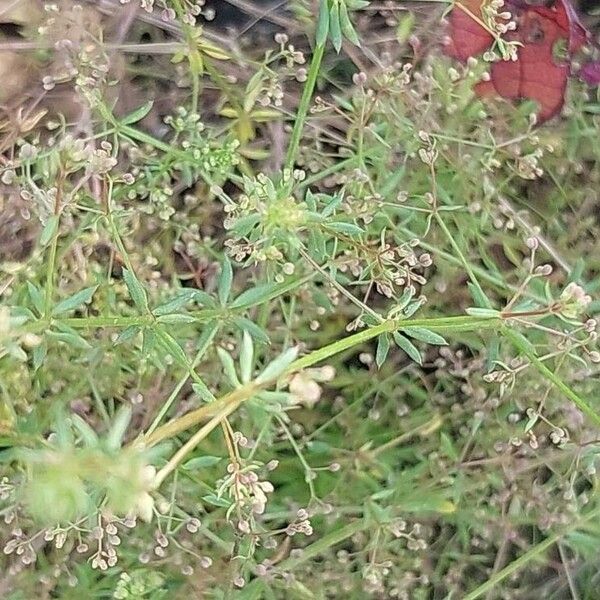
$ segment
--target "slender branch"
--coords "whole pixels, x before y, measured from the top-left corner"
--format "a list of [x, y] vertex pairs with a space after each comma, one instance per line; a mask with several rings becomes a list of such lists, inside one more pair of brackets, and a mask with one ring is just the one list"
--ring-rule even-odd
[[289, 169], [293, 168], [310, 104], [323, 57], [325, 48], [325, 43], [316, 46], [313, 55], [306, 81], [297, 111], [285, 162], [285, 168]]
[[507, 577], [518, 571], [533, 559], [537, 557], [555, 544], [568, 533], [586, 522], [596, 519], [600, 516], [600, 509], [597, 509], [587, 514], [581, 519], [574, 521], [566, 528], [550, 536], [530, 549], [530, 550], [508, 565], [470, 593], [463, 597], [463, 600], [475, 600], [491, 590], [495, 589], [498, 584]]
[[529, 346], [525, 343], [522, 340], [515, 332], [508, 328], [504, 328], [503, 333], [512, 343], [517, 348], [525, 355], [542, 375], [551, 382], [585, 414], [593, 421], [596, 426], [600, 427], [600, 415], [582, 398], [565, 383], [536, 356]]
[[227, 409], [233, 407], [232, 412], [242, 403], [261, 390], [272, 386], [279, 380], [295, 372], [312, 366], [344, 351], [389, 332], [408, 330], [412, 328], [425, 328], [438, 331], [451, 332], [478, 331], [485, 329], [498, 329], [501, 323], [499, 319], [485, 319], [467, 316], [407, 320], [406, 321], [388, 320], [376, 326], [361, 331], [316, 350], [292, 362], [279, 377], [259, 383], [254, 381], [238, 388], [214, 401], [195, 410], [156, 429], [153, 433], [142, 438], [142, 443], [147, 446], [152, 446], [165, 439], [171, 438], [180, 433], [225, 410], [227, 415], [231, 414]]

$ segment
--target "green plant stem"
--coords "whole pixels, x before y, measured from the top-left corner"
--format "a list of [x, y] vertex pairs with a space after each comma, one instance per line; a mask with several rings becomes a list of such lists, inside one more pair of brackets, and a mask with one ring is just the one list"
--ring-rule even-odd
[[324, 53], [325, 49], [325, 43], [316, 46], [313, 54], [306, 81], [298, 108], [286, 156], [285, 164], [285, 168], [290, 170], [293, 168], [299, 146], [302, 133], [307, 116], [312, 96], [316, 83]]
[[156, 429], [153, 433], [142, 438], [142, 443], [147, 446], [152, 446], [176, 435], [225, 410], [226, 415], [231, 414], [238, 406], [261, 390], [274, 385], [277, 381], [295, 372], [312, 366], [346, 350], [359, 345], [386, 332], [401, 331], [413, 328], [427, 328], [433, 330], [447, 332], [479, 331], [483, 329], [498, 329], [501, 325], [500, 319], [485, 319], [467, 316], [422, 319], [414, 319], [402, 321], [388, 320], [376, 326], [366, 329], [316, 350], [292, 362], [278, 378], [258, 383], [254, 381], [242, 386], [212, 402], [197, 409]]
[[171, 457], [167, 463], [157, 474], [154, 481], [155, 486], [159, 487], [164, 480], [172, 473], [187, 455], [190, 452], [196, 447], [199, 442], [203, 439], [214, 429], [218, 426], [233, 412], [237, 409], [239, 402], [231, 402], [223, 407], [201, 428]]
[[54, 207], [54, 217], [56, 220], [55, 228], [52, 236], [49, 255], [47, 265], [45, 288], [44, 307], [44, 317], [49, 319], [52, 309], [52, 299], [54, 291], [54, 282], [58, 244], [58, 240], [60, 232], [60, 221], [62, 197], [62, 190], [63, 176], [61, 175]]
[[563, 537], [575, 528], [588, 521], [598, 518], [600, 515], [600, 509], [596, 509], [581, 519], [574, 522], [567, 528], [557, 533], [550, 536], [532, 548], [527, 552], [501, 570], [483, 584], [465, 596], [464, 595], [463, 600], [475, 600], [493, 589], [503, 580], [511, 575], [559, 541]]
[[58, 233], [59, 227], [57, 223], [56, 229], [51, 240], [50, 250], [47, 267], [45, 291], [44, 306], [44, 316], [46, 319], [50, 316], [52, 308], [52, 300], [54, 285], [54, 273], [56, 265], [56, 261], [58, 244]]
[[317, 499], [317, 495], [315, 489], [312, 477], [314, 472], [306, 460], [297, 442], [282, 418], [277, 415], [276, 419], [286, 435], [289, 442], [303, 467], [305, 475], [305, 480], [309, 488], [311, 501]]
[[[565, 396], [571, 400], [579, 409], [593, 421], [596, 426], [600, 427], [600, 415], [592, 409], [590, 405], [566, 384], [551, 370], [547, 367], [542, 362], [521, 339], [515, 332], [506, 327], [502, 327], [502, 333], [513, 345], [527, 357], [540, 373], [544, 376], [563, 392]], [[491, 302], [485, 294], [469, 264], [438, 212], [434, 212], [438, 224], [445, 234], [470, 278], [471, 281], [487, 304], [487, 308], [492, 308]], [[534, 316], [537, 314], [531, 310], [528, 314]], [[547, 309], [543, 309], [542, 314], [546, 314]]]
[[198, 50], [193, 28], [183, 19], [185, 11], [180, 0], [173, 0], [173, 4], [179, 19], [181, 20], [181, 24], [187, 46], [188, 58], [188, 63], [192, 81], [191, 113], [197, 113], [198, 107], [198, 99], [200, 91], [200, 71], [199, 67], [201, 58]]
[[[185, 384], [190, 376], [187, 372], [180, 380], [164, 403], [145, 434], [150, 435], [159, 425], [182, 388]], [[208, 324], [208, 330], [202, 334], [202, 344], [199, 348], [195, 357], [190, 366], [192, 370], [195, 370], [218, 331], [219, 327], [217, 324]]]
[[373, 526], [367, 519], [362, 519], [353, 522], [326, 535], [304, 548], [299, 556], [292, 556], [287, 558], [277, 565], [277, 569], [283, 571], [291, 571], [299, 565], [327, 551], [329, 548], [338, 544], [358, 533]]
[[434, 217], [437, 223], [444, 233], [468, 275], [470, 280], [477, 289], [481, 297], [485, 300], [486, 308], [492, 308], [492, 305], [482, 288], [469, 263], [466, 259], [461, 250], [438, 211], [434, 211]]
[[[144, 327], [163, 322], [168, 315], [156, 316], [149, 314], [125, 316], [112, 315], [88, 317], [44, 318], [26, 324], [20, 329], [26, 333], [41, 333], [55, 325], [61, 325], [75, 329], [88, 329], [112, 327], [117, 328], [124, 328], [134, 326]], [[188, 312], [183, 314], [194, 319], [197, 324], [217, 320], [226, 321], [240, 312], [244, 311], [253, 306], [261, 305], [282, 295], [292, 292], [314, 277], [314, 273], [286, 282], [274, 288], [270, 293], [266, 294], [257, 302], [249, 304], [241, 304], [235, 307], [214, 309], [207, 308]]]
[[369, 452], [369, 457], [372, 459], [376, 458], [378, 455], [399, 445], [404, 443], [417, 435], [423, 436], [440, 428], [443, 423], [443, 417], [436, 413], [433, 417], [425, 422], [377, 447]]
[[503, 335], [510, 340], [512, 344], [524, 354], [544, 377], [551, 382], [587, 416], [593, 421], [596, 426], [600, 427], [600, 416], [588, 403], [575, 392], [559, 377], [543, 363], [521, 339], [516, 333], [507, 327], [503, 327]]

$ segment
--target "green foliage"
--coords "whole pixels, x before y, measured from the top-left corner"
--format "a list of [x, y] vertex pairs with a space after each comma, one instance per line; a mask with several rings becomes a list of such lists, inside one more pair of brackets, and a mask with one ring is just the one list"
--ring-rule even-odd
[[39, 523], [50, 526], [60, 523], [74, 522], [89, 514], [93, 514], [99, 506], [117, 516], [139, 516], [146, 520], [151, 520], [153, 503], [148, 493], [153, 489], [153, 477], [155, 470], [148, 465], [148, 461], [138, 449], [122, 449], [122, 442], [130, 421], [131, 411], [124, 407], [117, 415], [105, 437], [100, 439], [92, 428], [76, 414], [69, 420], [60, 414], [58, 428], [52, 436], [56, 438], [56, 442], [41, 450], [23, 449], [20, 457], [23, 463], [28, 466], [28, 480], [23, 489], [23, 500], [31, 517]]
[[[92, 6], [68, 61], [76, 75], [50, 61], [45, 65], [85, 108], [84, 129], [48, 104], [37, 121], [9, 120], [0, 179], [14, 206], [9, 229], [28, 223], [30, 239], [15, 253], [8, 235], [0, 239], [0, 507], [7, 598], [53, 597], [94, 598], [414, 598], [595, 597], [599, 540], [597, 326], [600, 259], [597, 213], [600, 166], [595, 99], [573, 82], [566, 116], [534, 130], [529, 105], [477, 100], [472, 88], [488, 67], [483, 63], [454, 64], [432, 47], [431, 27], [416, 13], [342, 0], [321, 0], [317, 20], [308, 1], [290, 4], [290, 33], [306, 32], [317, 44], [279, 32], [265, 47], [221, 42], [196, 23], [195, 3], [156, 3], [165, 13], [136, 13], [130, 35], [151, 36], [146, 63], [120, 55], [122, 49], [143, 53], [143, 44], [113, 45], [107, 17]], [[79, 13], [60, 8], [36, 32], [42, 47], [55, 48], [63, 26], [76, 27]]]

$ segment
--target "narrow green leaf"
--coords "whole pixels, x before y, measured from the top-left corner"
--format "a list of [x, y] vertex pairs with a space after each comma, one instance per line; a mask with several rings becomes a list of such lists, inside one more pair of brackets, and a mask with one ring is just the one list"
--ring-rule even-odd
[[326, 206], [321, 213], [321, 218], [327, 218], [331, 216], [335, 213], [336, 209], [340, 207], [343, 199], [343, 194], [335, 194], [330, 200]]
[[194, 294], [195, 290], [191, 289], [179, 293], [174, 297], [156, 306], [152, 311], [156, 317], [177, 312], [185, 306], [194, 300]]
[[154, 331], [157, 339], [161, 345], [179, 364], [187, 369], [189, 368], [189, 361], [184, 351], [177, 341], [166, 331], [161, 327], [155, 327]]
[[389, 352], [390, 346], [390, 337], [386, 334], [381, 334], [378, 339], [376, 354], [376, 363], [379, 369], [382, 366], [386, 359]]
[[124, 329], [118, 336], [112, 345], [118, 345], [126, 342], [132, 339], [141, 331], [141, 327], [133, 325], [135, 326], [130, 326]]
[[63, 406], [59, 406], [55, 412], [55, 416], [54, 423], [55, 421], [54, 431], [56, 438], [57, 446], [61, 448], [71, 448], [75, 442], [71, 420], [64, 410]]
[[467, 282], [467, 286], [471, 296], [476, 305], [479, 307], [489, 308], [490, 302], [488, 298], [482, 292], [481, 288], [471, 282]]
[[257, 286], [244, 291], [231, 302], [230, 308], [237, 308], [235, 309], [248, 308], [260, 304], [274, 297], [274, 294], [280, 286], [279, 284], [274, 284], [271, 283]]
[[320, 0], [316, 31], [316, 44], [319, 46], [323, 46], [327, 40], [329, 29], [329, 15], [328, 0]]
[[128, 289], [130, 295], [137, 308], [141, 311], [148, 312], [149, 309], [148, 304], [147, 295], [145, 290], [142, 285], [133, 272], [132, 272], [127, 269], [123, 269], [123, 278]]
[[121, 121], [121, 123], [126, 125], [135, 123], [141, 120], [148, 115], [153, 106], [153, 102], [154, 101], [150, 100], [135, 110], [124, 117]]
[[78, 414], [72, 414], [70, 418], [72, 425], [76, 429], [85, 445], [90, 448], [97, 446], [99, 442], [98, 436], [88, 423], [81, 418]]
[[38, 313], [38, 315], [43, 315], [44, 311], [44, 298], [42, 293], [38, 287], [34, 284], [28, 280], [27, 285], [28, 289], [28, 293], [34, 307]]
[[447, 345], [447, 341], [440, 335], [425, 328], [415, 327], [411, 327], [404, 330], [403, 329], [403, 333], [412, 338], [425, 342], [429, 344], [438, 345]]
[[339, 53], [341, 49], [342, 45], [342, 34], [340, 22], [339, 8], [338, 3], [334, 1], [331, 6], [329, 16], [330, 38], [335, 50]]
[[243, 383], [247, 383], [250, 381], [253, 367], [254, 350], [252, 338], [248, 332], [244, 330], [240, 351], [240, 356], [239, 358], [241, 379]]
[[57, 303], [52, 311], [52, 315], [56, 316], [75, 309], [91, 300], [98, 286], [93, 286], [83, 289], [69, 297]]
[[235, 326], [239, 328], [241, 332], [247, 331], [252, 337], [256, 342], [263, 344], [269, 344], [270, 342], [269, 338], [265, 330], [260, 327], [250, 320], [244, 317], [237, 317], [234, 322]]
[[455, 461], [459, 460], [459, 454], [456, 449], [453, 442], [449, 436], [446, 433], [442, 432], [440, 434], [440, 445], [442, 449], [448, 457]]
[[119, 409], [107, 435], [105, 442], [108, 449], [117, 451], [122, 445], [126, 431], [130, 423], [132, 414], [132, 409], [130, 405], [123, 404]]
[[218, 283], [218, 297], [222, 306], [226, 305], [230, 294], [233, 277], [232, 265], [229, 259], [226, 256], [221, 266], [221, 272]]
[[188, 324], [196, 322], [197, 320], [194, 316], [187, 314], [179, 313], [181, 314], [170, 314], [159, 316], [156, 321], [163, 324]]
[[417, 301], [411, 302], [406, 306], [406, 307], [403, 312], [404, 316], [404, 318], [410, 318], [415, 312], [421, 308], [423, 304], [420, 300], [415, 300]]
[[59, 216], [57, 215], [50, 216], [43, 229], [40, 238], [40, 245], [43, 247], [47, 246], [48, 244], [54, 236], [57, 230], [59, 222]]
[[517, 331], [511, 329], [511, 337], [519, 340], [521, 346], [521, 350], [527, 354], [531, 354], [537, 357], [537, 351], [534, 345], [524, 335]]
[[539, 415], [537, 412], [533, 412], [533, 413], [529, 418], [526, 424], [524, 429], [524, 433], [528, 432], [532, 429], [539, 419]]
[[500, 351], [500, 343], [498, 337], [493, 337], [488, 344], [486, 362], [486, 372], [491, 372], [494, 368], [495, 363], [498, 359]]
[[224, 372], [229, 381], [232, 386], [237, 387], [241, 385], [236, 372], [235, 365], [233, 359], [229, 353], [223, 348], [217, 346], [217, 353], [220, 360], [222, 364]]
[[317, 209], [315, 194], [309, 189], [307, 189], [305, 195], [304, 199], [306, 203], [307, 207], [310, 212], [315, 212]]
[[309, 246], [311, 249], [311, 254], [314, 259], [317, 263], [321, 263], [325, 261], [326, 255], [326, 243], [325, 238], [323, 234], [320, 230], [314, 229], [310, 229], [308, 233], [309, 237]]
[[248, 235], [252, 230], [260, 221], [261, 217], [257, 214], [252, 214], [240, 218], [236, 220], [231, 230], [239, 236], [244, 237]]
[[194, 289], [192, 297], [195, 303], [206, 308], [215, 308], [217, 305], [215, 299], [211, 295], [204, 291], [198, 289]]
[[327, 222], [327, 228], [337, 232], [351, 236], [357, 236], [363, 234], [364, 230], [360, 227], [356, 225], [351, 223], [339, 222]]
[[276, 403], [279, 405], [287, 405], [292, 401], [292, 396], [289, 392], [277, 391], [265, 390], [260, 392], [256, 397], [267, 403]]
[[[200, 336], [197, 341], [196, 348], [199, 352], [200, 357], [204, 355], [206, 351], [211, 344], [219, 328], [219, 324], [213, 321], [206, 324]], [[199, 358], [195, 359], [199, 361]]]
[[211, 505], [219, 507], [231, 507], [231, 501], [213, 494], [208, 495], [204, 496], [203, 495], [202, 500]]
[[270, 363], [267, 366], [262, 373], [258, 376], [257, 381], [259, 383], [264, 383], [271, 380], [277, 379], [297, 357], [298, 351], [298, 347], [293, 347], [286, 350]]
[[148, 356], [154, 349], [156, 345], [156, 337], [155, 332], [153, 328], [148, 327], [143, 330], [142, 352], [143, 356]]
[[212, 402], [215, 400], [215, 396], [212, 393], [204, 383], [205, 382], [197, 381], [192, 384], [192, 388], [197, 395], [205, 402]]
[[422, 366], [422, 358], [418, 349], [405, 337], [398, 332], [394, 332], [393, 337], [396, 344], [414, 361], [418, 364]]
[[37, 371], [43, 363], [45, 358], [47, 354], [47, 344], [44, 342], [39, 344], [33, 348], [32, 356], [32, 360], [33, 366], [34, 371]]
[[360, 42], [356, 32], [352, 23], [350, 19], [348, 9], [345, 2], [342, 0], [340, 4], [339, 12], [341, 29], [344, 36], [347, 39], [353, 44], [358, 47], [360, 47]]
[[74, 332], [65, 332], [49, 331], [45, 334], [50, 338], [62, 342], [72, 347], [84, 350], [89, 350], [91, 347], [89, 343], [83, 338], [78, 334]]

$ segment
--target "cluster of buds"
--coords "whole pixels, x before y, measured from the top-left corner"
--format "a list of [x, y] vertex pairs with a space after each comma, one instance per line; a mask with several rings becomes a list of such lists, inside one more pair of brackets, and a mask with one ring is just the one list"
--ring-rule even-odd
[[591, 302], [591, 298], [580, 285], [573, 282], [570, 282], [561, 294], [559, 299], [560, 307], [560, 314], [567, 318], [575, 319], [581, 316]]
[[304, 509], [297, 510], [296, 520], [288, 525], [285, 530], [286, 535], [291, 537], [298, 533], [303, 534], [309, 536], [313, 534], [313, 529], [310, 521], [308, 512]]
[[531, 180], [537, 179], [543, 175], [543, 169], [538, 165], [543, 155], [543, 149], [539, 148], [530, 153], [516, 158], [516, 164], [517, 172], [521, 178]]
[[[268, 500], [267, 494], [273, 492], [274, 486], [268, 481], [260, 481], [256, 471], [259, 465], [252, 463], [242, 467], [238, 462], [232, 462], [227, 465], [227, 475], [219, 487], [218, 496], [226, 495], [233, 501], [228, 513], [237, 508], [241, 512], [249, 512], [253, 514], [263, 514]], [[249, 532], [249, 524], [242, 520], [237, 527], [243, 532]]]
[[[502, 59], [507, 60], [516, 61], [518, 57], [517, 51], [518, 47], [518, 42], [507, 40], [503, 38], [506, 34], [517, 29], [517, 24], [510, 11], [502, 10], [505, 4], [504, 0], [491, 0], [490, 2], [484, 3], [481, 8], [482, 19], [486, 27], [496, 38], [496, 45]], [[484, 54], [484, 60], [491, 62], [495, 61], [498, 57], [495, 51], [491, 50]]]

